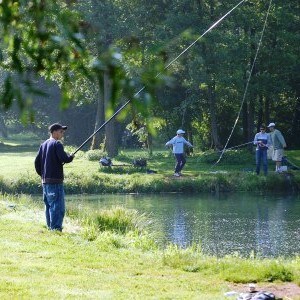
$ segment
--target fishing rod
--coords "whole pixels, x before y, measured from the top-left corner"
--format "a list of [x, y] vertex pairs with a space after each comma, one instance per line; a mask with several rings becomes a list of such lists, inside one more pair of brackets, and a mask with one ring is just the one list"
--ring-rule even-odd
[[[229, 15], [246, 0], [241, 0], [240, 2], [231, 9], [224, 15], [218, 20], [214, 23], [201, 35], [187, 47], [177, 56], [163, 68], [166, 70], [175, 62], [186, 52], [197, 43], [198, 39], [199, 40], [214, 28], [224, 19]], [[113, 119], [132, 101], [130, 99], [122, 105], [111, 117], [107, 120], [95, 131], [71, 154], [74, 155], [95, 135]], [[144, 85], [138, 92], [134, 94], [134, 98], [135, 97], [141, 93], [146, 87]], [[156, 78], [162, 74], [158, 73], [155, 77]]]
[[[251, 141], [246, 143], [245, 143], [235, 146], [228, 148], [226, 148], [226, 151], [229, 150], [243, 146], [248, 145], [253, 143], [253, 141]], [[217, 152], [221, 152], [224, 150], [221, 150]]]
[[[73, 155], [74, 156], [85, 144], [89, 142], [90, 138], [91, 140], [94, 135], [95, 135], [103, 128], [114, 118], [132, 101], [130, 100], [129, 100], [123, 104], [112, 116], [108, 119], [95, 131], [75, 150], [71, 155]], [[134, 96], [134, 97], [138, 95], [141, 91], [145, 89], [145, 86], [137, 92]]]

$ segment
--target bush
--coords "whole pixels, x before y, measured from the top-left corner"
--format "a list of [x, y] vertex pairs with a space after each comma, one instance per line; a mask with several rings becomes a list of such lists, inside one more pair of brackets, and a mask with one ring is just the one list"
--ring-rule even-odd
[[265, 277], [267, 281], [272, 282], [279, 280], [283, 282], [290, 282], [292, 281], [294, 276], [293, 275], [291, 271], [286, 269], [287, 268], [282, 265], [277, 263], [273, 263], [267, 271]]
[[85, 153], [85, 155], [84, 155], [87, 160], [92, 161], [99, 161], [102, 157], [106, 156], [106, 153], [104, 151], [97, 149], [93, 150], [90, 150]]

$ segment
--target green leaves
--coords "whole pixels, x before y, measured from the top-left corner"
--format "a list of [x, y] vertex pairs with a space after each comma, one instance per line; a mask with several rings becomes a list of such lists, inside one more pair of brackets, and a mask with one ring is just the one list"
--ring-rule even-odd
[[[52, 0], [38, 0], [24, 1], [5, 0], [0, 3], [0, 33], [3, 37], [3, 42], [0, 46], [0, 65], [5, 78], [0, 99], [0, 103], [4, 109], [10, 109], [15, 101], [21, 112], [32, 111], [31, 102], [25, 100], [42, 92], [37, 89], [23, 89], [24, 86], [34, 86], [34, 78], [40, 76], [57, 82], [61, 89], [61, 96], [60, 109], [67, 109], [71, 102], [81, 97], [82, 93], [78, 93], [79, 88], [84, 94], [81, 84], [85, 81], [86, 87], [94, 85], [101, 87], [103, 83], [103, 74], [107, 73], [111, 83], [110, 107], [113, 109], [118, 106], [122, 98], [132, 98], [139, 85], [144, 83], [152, 94], [155, 89], [155, 85], [163, 81], [155, 76], [158, 70], [150, 70], [148, 74], [143, 71], [141, 83], [132, 79], [121, 53], [116, 47], [109, 47], [105, 50], [96, 49], [90, 46], [90, 42], [84, 35], [86, 28], [84, 21], [77, 11], [71, 9], [67, 2]], [[152, 102], [152, 96], [148, 93], [144, 96], [147, 102]], [[19, 79], [12, 83], [15, 76]], [[23, 113], [28, 116], [32, 113]]]
[[[61, 108], [67, 108], [72, 98], [72, 89], [70, 89], [70, 81], [75, 79], [74, 73], [78, 76], [89, 76], [90, 72], [86, 66], [89, 65], [90, 54], [84, 43], [84, 36], [79, 32], [80, 26], [78, 14], [60, 5], [60, 2], [52, 0], [46, 1], [9, 1], [7, 0], [0, 3], [0, 20], [2, 27], [1, 33], [3, 37], [0, 65], [7, 75], [3, 83], [3, 91], [0, 99], [3, 107], [8, 110], [15, 100], [21, 111], [25, 110], [29, 108], [25, 100], [28, 96], [20, 87], [29, 83], [32, 87], [34, 83], [30, 78], [32, 74], [58, 80], [63, 89], [63, 94]], [[19, 80], [12, 84], [12, 77], [17, 75]], [[35, 94], [38, 90], [26, 90]]]

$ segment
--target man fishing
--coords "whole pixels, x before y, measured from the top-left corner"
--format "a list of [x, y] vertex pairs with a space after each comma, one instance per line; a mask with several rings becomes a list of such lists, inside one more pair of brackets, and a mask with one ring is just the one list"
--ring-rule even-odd
[[275, 129], [275, 123], [270, 123], [268, 126], [268, 127], [270, 131], [270, 136], [274, 151], [273, 149], [273, 151], [272, 160], [275, 161], [276, 165], [276, 167], [275, 172], [280, 173], [283, 171], [281, 169], [282, 159], [284, 155], [284, 149], [287, 146], [284, 138], [282, 134], [279, 130]]
[[169, 141], [166, 144], [167, 148], [169, 146], [173, 146], [173, 153], [175, 157], [177, 162], [175, 166], [175, 171], [173, 176], [178, 177], [182, 175], [181, 172], [186, 162], [186, 160], [184, 154], [184, 145], [186, 145], [189, 147], [193, 147], [193, 145], [182, 136], [186, 132], [181, 129], [178, 129], [176, 133], [177, 135]]
[[43, 191], [43, 198], [45, 205], [46, 222], [49, 229], [54, 230], [62, 231], [62, 226], [65, 213], [65, 205], [63, 181], [64, 179], [63, 168], [63, 164], [72, 162], [74, 155], [68, 155], [64, 150], [63, 144], [60, 141], [63, 137], [67, 127], [57, 123], [56, 123], [49, 126], [50, 138], [43, 142], [39, 149], [38, 153], [35, 159], [35, 166], [36, 172], [42, 177]]
[[256, 145], [256, 172], [258, 176], [260, 172], [261, 163], [263, 164], [263, 168], [264, 174], [266, 177], [268, 170], [267, 151], [271, 143], [270, 137], [268, 133], [266, 133], [266, 129], [265, 125], [260, 125], [260, 130], [261, 131], [256, 134], [254, 139], [253, 144]]

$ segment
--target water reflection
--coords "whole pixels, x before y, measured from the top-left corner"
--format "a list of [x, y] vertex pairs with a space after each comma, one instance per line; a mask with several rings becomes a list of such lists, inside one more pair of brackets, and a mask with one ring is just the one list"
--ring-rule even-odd
[[92, 210], [107, 208], [118, 205], [128, 208], [136, 209], [143, 213], [150, 214], [153, 221], [153, 230], [161, 233], [160, 244], [165, 245], [171, 242], [187, 248], [191, 243], [199, 243], [205, 253], [223, 255], [236, 252], [245, 255], [252, 253], [259, 256], [284, 256], [300, 253], [300, 196], [269, 196], [242, 194], [229, 194], [215, 196], [211, 195], [193, 195], [169, 194], [167, 195], [105, 195], [82, 197], [69, 196], [69, 200], [76, 205], [84, 202], [83, 208], [89, 206]]

